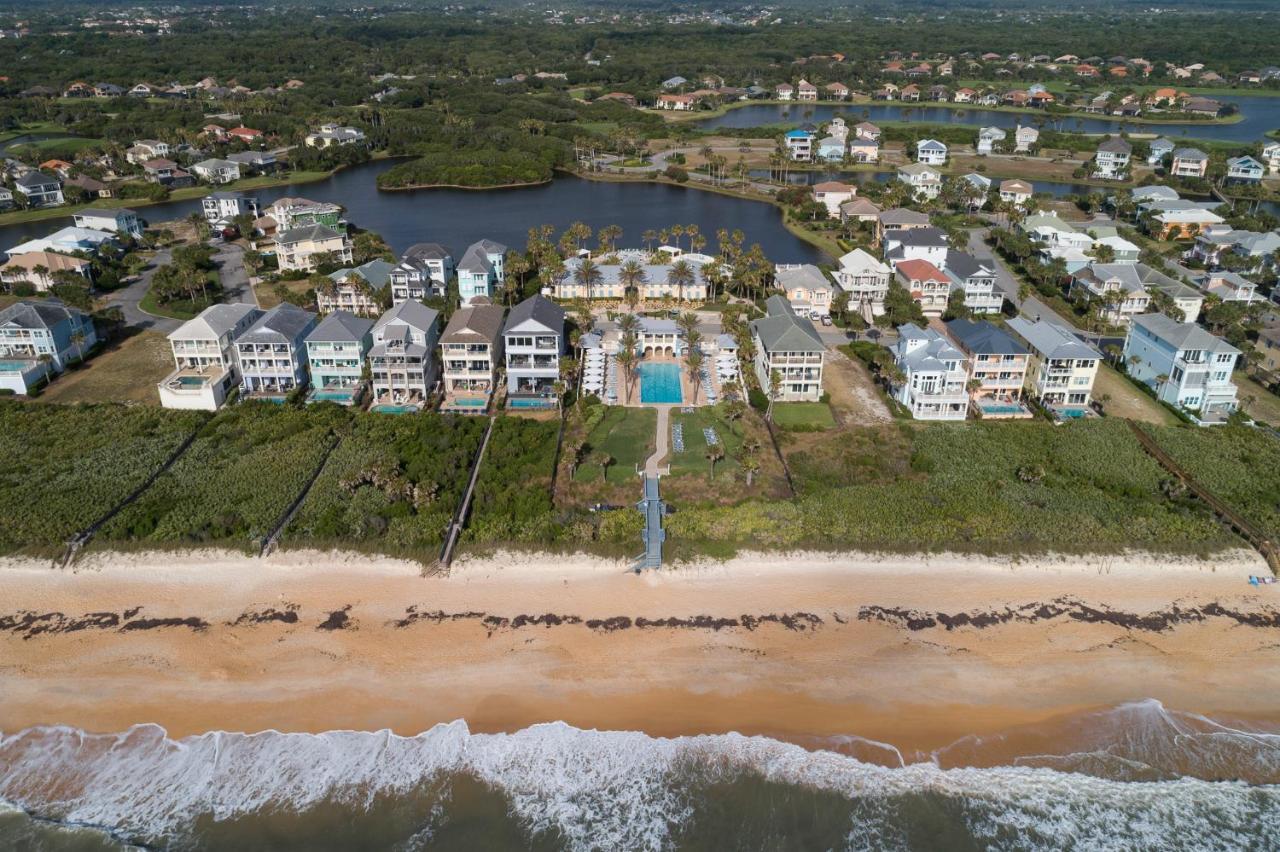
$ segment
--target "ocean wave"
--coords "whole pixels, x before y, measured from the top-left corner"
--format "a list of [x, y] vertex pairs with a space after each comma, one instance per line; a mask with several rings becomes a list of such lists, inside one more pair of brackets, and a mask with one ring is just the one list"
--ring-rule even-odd
[[[966, 848], [1215, 849], [1273, 848], [1280, 839], [1280, 786], [1143, 775], [1150, 762], [1104, 748], [1026, 758], [1038, 765], [946, 766], [958, 756], [890, 766], [768, 738], [734, 734], [657, 738], [636, 732], [600, 732], [552, 722], [509, 734], [475, 734], [459, 720], [408, 738], [382, 732], [206, 734], [174, 740], [157, 726], [138, 726], [117, 735], [93, 734], [66, 727], [36, 728], [0, 737], [0, 797], [41, 818], [107, 829], [134, 842], [187, 848], [256, 847], [244, 841], [270, 829], [283, 847], [349, 848], [354, 837], [361, 848], [505, 848], [498, 834], [479, 841], [466, 831], [518, 831], [523, 847], [657, 850], [690, 847]], [[1205, 736], [1219, 739], [1240, 734], [1263, 750], [1275, 748], [1274, 734], [1243, 731], [1204, 719]], [[1164, 709], [1144, 703], [1112, 711], [1142, 723]], [[495, 827], [495, 813], [512, 824]], [[1157, 736], [1160, 755], [1169, 747]]]

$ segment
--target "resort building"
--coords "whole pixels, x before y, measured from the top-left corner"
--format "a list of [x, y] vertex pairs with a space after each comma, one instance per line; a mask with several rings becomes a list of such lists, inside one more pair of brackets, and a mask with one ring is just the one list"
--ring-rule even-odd
[[529, 407], [555, 404], [555, 383], [560, 379], [560, 360], [565, 351], [565, 311], [555, 303], [540, 295], [536, 295], [512, 307], [503, 330], [503, 349], [506, 365], [508, 407]]
[[467, 248], [457, 266], [458, 286], [461, 303], [465, 305], [478, 297], [492, 299], [497, 285], [504, 279], [504, 256], [507, 250], [506, 246], [488, 239], [482, 239]]
[[775, 280], [778, 287], [783, 290], [793, 311], [797, 316], [814, 318], [829, 316], [831, 303], [835, 289], [831, 282], [817, 266], [810, 264], [777, 264], [775, 268]]
[[1033, 414], [1022, 402], [1022, 395], [1030, 360], [1030, 352], [1025, 346], [1001, 328], [989, 322], [958, 319], [945, 324], [948, 333], [968, 359], [968, 371], [972, 380], [980, 384], [970, 395], [973, 408], [985, 419], [1000, 418], [1029, 418]]
[[278, 266], [283, 271], [293, 270], [310, 271], [323, 263], [352, 263], [352, 242], [346, 235], [323, 225], [312, 225], [283, 232], [276, 238]]
[[1039, 402], [1063, 418], [1081, 416], [1091, 403], [1093, 386], [1101, 361], [1101, 354], [1092, 346], [1082, 341], [1064, 327], [1044, 320], [1031, 321], [1021, 317], [1009, 319], [1008, 325], [1031, 349], [1032, 355], [1026, 387]]
[[850, 310], [856, 311], [866, 322], [871, 322], [874, 317], [883, 315], [885, 309], [884, 302], [893, 273], [890, 267], [859, 247], [839, 258], [839, 266], [834, 274], [836, 282], [849, 296]]
[[176, 368], [157, 385], [162, 407], [178, 409], [217, 410], [239, 383], [239, 372], [234, 343], [264, 314], [261, 310], [250, 304], [237, 303], [212, 305], [168, 335]]
[[0, 388], [19, 394], [29, 394], [31, 390], [64, 370], [70, 362], [79, 360], [98, 343], [91, 316], [54, 299], [35, 301], [20, 301], [0, 310], [0, 380]]
[[359, 316], [376, 317], [382, 312], [387, 295], [391, 272], [394, 267], [391, 263], [380, 260], [373, 260], [359, 266], [336, 270], [328, 276], [332, 284], [320, 287], [316, 291], [317, 306], [321, 314], [342, 310]]
[[374, 403], [391, 411], [419, 410], [438, 381], [436, 350], [440, 332], [437, 311], [411, 299], [399, 303], [382, 315], [371, 329], [371, 347], [368, 354]]
[[461, 308], [454, 313], [440, 338], [445, 398], [442, 409], [479, 413], [484, 410], [494, 389], [496, 370], [501, 358], [503, 320], [505, 311], [501, 306], [478, 304]]
[[816, 329], [809, 319], [796, 316], [787, 300], [777, 294], [766, 299], [766, 316], [749, 323], [756, 353], [754, 369], [761, 388], [769, 391], [772, 373], [777, 372], [782, 379], [777, 401], [817, 401], [822, 393], [822, 379], [826, 347]]
[[397, 305], [411, 299], [420, 302], [432, 297], [443, 297], [448, 283], [454, 273], [454, 261], [449, 249], [437, 243], [420, 243], [410, 246], [389, 274], [392, 291], [392, 302]]
[[618, 263], [592, 263], [594, 270], [589, 276], [583, 270], [582, 258], [570, 258], [565, 263], [565, 276], [552, 289], [550, 294], [559, 299], [624, 299], [628, 288], [635, 288], [641, 301], [658, 300], [705, 302], [708, 297], [709, 289], [705, 273], [715, 264], [715, 259], [707, 255], [684, 253], [665, 262], [653, 263], [653, 255], [638, 249], [625, 249], [612, 253]]
[[1126, 336], [1124, 354], [1130, 377], [1152, 388], [1160, 400], [1181, 408], [1202, 424], [1221, 423], [1237, 408], [1237, 389], [1231, 378], [1240, 350], [1192, 323], [1180, 323], [1161, 314], [1152, 313], [1136, 317]]
[[895, 363], [901, 372], [901, 380], [893, 389], [893, 397], [909, 410], [913, 418], [924, 420], [964, 420], [968, 416], [969, 396], [966, 385], [969, 379], [966, 357], [951, 341], [935, 330], [909, 323], [900, 327], [898, 339], [892, 348]]
[[327, 401], [349, 406], [358, 401], [364, 385], [365, 359], [371, 347], [373, 320], [339, 310], [328, 315], [306, 335], [305, 341], [311, 384], [307, 402]]
[[316, 315], [289, 303], [282, 303], [266, 312], [247, 330], [235, 340], [237, 363], [240, 373], [240, 392], [242, 397], [282, 398], [307, 382], [307, 369], [305, 341], [307, 335], [316, 325]]

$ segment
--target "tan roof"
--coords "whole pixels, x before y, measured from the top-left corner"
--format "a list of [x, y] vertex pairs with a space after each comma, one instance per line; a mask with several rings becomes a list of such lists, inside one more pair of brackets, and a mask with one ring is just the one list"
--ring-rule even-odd
[[453, 314], [441, 338], [441, 343], [496, 342], [502, 329], [505, 310], [502, 306], [486, 305], [476, 305], [462, 308]]
[[28, 272], [38, 266], [45, 266], [51, 273], [62, 270], [68, 270], [77, 271], [86, 266], [91, 265], [89, 261], [53, 252], [28, 252], [14, 256], [0, 268], [6, 271], [20, 269]]
[[856, 190], [854, 186], [838, 181], [826, 181], [813, 185], [813, 192], [847, 192]]

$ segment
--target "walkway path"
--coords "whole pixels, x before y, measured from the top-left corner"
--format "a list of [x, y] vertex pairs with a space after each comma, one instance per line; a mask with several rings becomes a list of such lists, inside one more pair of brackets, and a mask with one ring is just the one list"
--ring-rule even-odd
[[670, 418], [671, 405], [657, 406], [657, 421], [655, 441], [655, 451], [647, 460], [645, 466], [645, 476], [649, 479], [660, 475], [659, 465], [669, 452]]

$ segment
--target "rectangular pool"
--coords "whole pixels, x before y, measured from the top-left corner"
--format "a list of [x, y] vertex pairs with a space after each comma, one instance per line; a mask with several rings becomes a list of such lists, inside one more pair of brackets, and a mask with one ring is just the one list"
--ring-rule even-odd
[[394, 414], [416, 413], [419, 409], [417, 405], [409, 404], [399, 405], [384, 404], [380, 405], [371, 406], [370, 411], [379, 413]]
[[641, 402], [652, 404], [678, 404], [682, 403], [681, 374], [680, 366], [675, 363], [641, 363], [638, 368], [641, 384]]
[[471, 408], [481, 408], [486, 407], [488, 403], [487, 399], [472, 398], [453, 399], [448, 404], [454, 407]]
[[510, 397], [507, 402], [507, 407], [513, 409], [545, 409], [554, 408], [555, 404], [554, 400], [538, 398], [528, 398]]
[[32, 367], [34, 362], [30, 361], [14, 360], [0, 360], [0, 372], [14, 372], [19, 373], [24, 372]]
[[329, 401], [341, 404], [348, 405], [352, 403], [355, 397], [355, 389], [317, 389], [312, 392], [310, 396], [310, 400], [315, 401]]

